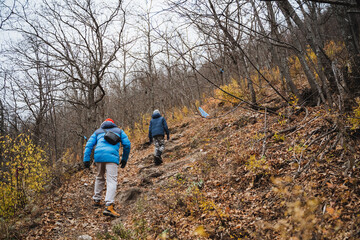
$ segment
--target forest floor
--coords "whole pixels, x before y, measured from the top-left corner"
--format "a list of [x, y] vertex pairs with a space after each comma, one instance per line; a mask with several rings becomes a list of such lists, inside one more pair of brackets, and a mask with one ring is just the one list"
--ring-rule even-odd
[[[166, 149], [163, 155], [164, 162], [160, 167], [153, 164], [153, 155], [154, 146], [143, 143], [133, 145], [128, 164], [124, 169], [119, 168], [118, 187], [115, 209], [122, 215], [116, 219], [102, 215], [103, 208], [94, 208], [92, 200], [95, 176], [95, 167], [76, 172], [59, 188], [42, 200], [42, 205], [28, 209], [28, 213], [16, 222], [14, 226], [18, 231], [21, 239], [360, 239], [360, 178], [359, 161], [355, 160], [355, 166], [345, 171], [350, 155], [347, 149], [335, 133], [334, 126], [336, 115], [328, 113], [319, 107], [300, 109], [285, 107], [279, 110], [280, 114], [266, 114], [222, 104], [208, 104], [206, 109], [212, 118], [206, 119], [196, 115], [188, 116], [175, 125], [170, 125], [171, 139], [166, 142]], [[358, 140], [355, 138], [352, 152], [355, 156], [359, 156]]]

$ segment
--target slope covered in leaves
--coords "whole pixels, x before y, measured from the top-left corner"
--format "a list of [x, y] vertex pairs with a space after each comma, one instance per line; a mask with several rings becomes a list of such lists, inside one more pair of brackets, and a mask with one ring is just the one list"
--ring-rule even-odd
[[359, 170], [358, 161], [353, 168], [346, 168], [349, 159], [359, 155], [358, 140], [354, 134], [351, 139], [353, 146], [345, 145], [336, 128], [339, 116], [325, 111], [319, 107], [305, 108], [283, 107], [278, 115], [232, 107], [215, 102], [208, 104], [205, 108], [210, 114], [211, 118], [205, 119], [195, 115], [189, 116], [180, 123], [171, 126], [171, 140], [167, 142], [163, 165], [157, 167], [152, 164], [153, 147], [146, 144], [134, 144], [128, 165], [125, 169], [119, 169], [117, 204], [116, 208], [121, 214], [120, 219], [113, 219], [102, 215], [102, 208], [93, 208], [91, 199], [96, 169], [81, 170], [71, 176], [69, 180], [47, 198], [43, 200], [43, 205], [28, 210], [28, 214], [13, 226], [19, 229], [19, 237], [29, 239], [298, 239], [360, 239], [360, 204]]

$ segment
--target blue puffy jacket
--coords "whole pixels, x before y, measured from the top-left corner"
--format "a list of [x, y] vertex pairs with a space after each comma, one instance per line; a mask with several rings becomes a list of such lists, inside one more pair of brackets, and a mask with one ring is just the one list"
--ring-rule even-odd
[[150, 142], [152, 142], [152, 138], [156, 136], [164, 136], [166, 132], [166, 134], [168, 139], [169, 139], [169, 132], [168, 127], [166, 121], [164, 117], [162, 117], [160, 113], [154, 113], [150, 122], [149, 131], [149, 138]]
[[85, 149], [84, 157], [83, 161], [85, 162], [90, 161], [90, 156], [93, 148], [96, 145], [94, 153], [94, 162], [107, 162], [119, 164], [119, 153], [120, 143], [113, 145], [109, 143], [104, 139], [105, 131], [111, 131], [120, 136], [123, 149], [122, 157], [122, 161], [127, 162], [130, 152], [131, 144], [127, 136], [124, 131], [120, 129], [113, 123], [109, 121], [106, 121], [101, 124], [100, 128], [95, 131], [87, 142]]

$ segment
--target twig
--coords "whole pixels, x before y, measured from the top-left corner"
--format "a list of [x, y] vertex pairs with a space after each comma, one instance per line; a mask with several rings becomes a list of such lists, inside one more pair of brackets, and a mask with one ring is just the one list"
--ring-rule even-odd
[[[295, 157], [294, 155], [294, 157], [297, 161], [299, 165], [298, 167], [298, 171], [299, 171], [301, 167], [300, 165], [302, 161], [303, 153], [307, 148], [308, 147], [304, 148], [301, 152], [300, 157], [300, 159], [296, 158], [296, 153], [294, 152]], [[312, 137], [316, 132], [317, 131], [312, 131], [310, 137], [308, 137], [308, 139], [304, 142], [303, 146], [306, 146], [307, 142], [310, 141], [310, 140]]]
[[[267, 132], [267, 109], [265, 106], [265, 118], [264, 123], [265, 121], [264, 125], [265, 123], [264, 130], [264, 135], [266, 136]], [[265, 154], [266, 148], [266, 143], [267, 137], [266, 137], [265, 137], [263, 142], [262, 151], [261, 157], [262, 156], [266, 155]]]
[[323, 156], [330, 152], [330, 151], [336, 147], [341, 138], [341, 135], [343, 134], [339, 133], [338, 132], [336, 140], [334, 142], [330, 147], [329, 145], [329, 148], [321, 154], [320, 159], [321, 161], [323, 157]]
[[299, 127], [294, 131], [288, 134], [290, 135], [298, 131], [303, 128], [310, 123], [320, 117], [317, 116], [307, 122], [303, 125]]
[[[323, 145], [323, 146], [316, 154], [312, 159], [310, 159], [308, 163], [304, 166], [302, 170], [297, 172], [295, 176], [296, 177], [300, 175], [304, 170], [307, 170], [310, 165], [324, 150], [327, 146], [330, 141], [335, 135], [330, 136], [326, 135], [327, 136], [327, 140], [323, 139], [323, 140], [320, 145], [320, 146]], [[324, 142], [325, 140], [325, 144]]]
[[332, 130], [329, 131], [318, 137], [311, 142], [306, 148], [307, 148], [309, 147], [317, 141], [329, 135], [338, 129], [336, 125], [335, 125]]
[[[303, 145], [306, 146], [301, 152], [300, 156], [299, 165], [298, 172], [300, 169], [300, 165], [303, 155], [304, 151], [306, 150], [313, 144], [320, 139], [324, 138], [325, 137], [334, 132], [337, 128], [335, 125], [335, 128], [328, 132], [327, 132], [324, 134], [320, 136], [312, 141], [311, 141], [309, 145], [306, 144], [317, 131], [318, 129], [314, 131], [312, 131], [311, 136], [307, 139]], [[321, 146], [323, 141], [322, 141], [320, 145]], [[322, 159], [322, 156], [321, 157]]]
[[308, 114], [308, 109], [307, 108], [302, 106], [301, 109], [305, 109], [305, 116], [299, 124], [300, 124], [306, 120], [308, 116], [309, 112]]
[[[296, 126], [292, 126], [292, 127], [287, 128], [276, 133], [283, 134], [288, 133], [288, 132], [292, 132], [298, 129], [297, 128]], [[275, 134], [275, 133], [271, 132], [271, 133], [264, 137], [265, 138], [259, 139], [261, 140], [273, 137]]]
[[[305, 125], [319, 117], [315, 117], [315, 118], [308, 122], [302, 126], [299, 127], [295, 126], [290, 127], [285, 129], [278, 132], [280, 134], [287, 134], [287, 133], [291, 134], [303, 128], [304, 126], [305, 128]], [[301, 108], [304, 108], [306, 113], [305, 116], [300, 123], [304, 122], [305, 120], [308, 116], [308, 112], [307, 108], [303, 107]], [[264, 139], [265, 138], [265, 139], [270, 138], [276, 134], [274, 133], [270, 133], [269, 135], [264, 137], [264, 138], [260, 139], [260, 141]]]

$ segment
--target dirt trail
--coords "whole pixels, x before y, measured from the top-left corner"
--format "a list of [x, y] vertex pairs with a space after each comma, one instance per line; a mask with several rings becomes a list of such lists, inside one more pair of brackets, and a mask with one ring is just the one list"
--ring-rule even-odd
[[[24, 219], [29, 230], [23, 239], [113, 239], [112, 236], [120, 236], [112, 231], [114, 226], [122, 225], [123, 229], [131, 231], [134, 239], [147, 238], [155, 239], [165, 232], [170, 238], [191, 239], [200, 232], [211, 239], [281, 239], [281, 233], [285, 236], [296, 236], [299, 222], [304, 223], [301, 230], [306, 234], [316, 234], [316, 239], [356, 239], [359, 235], [359, 168], [354, 169], [352, 178], [343, 175], [346, 159], [340, 159], [342, 149], [335, 149], [327, 159], [314, 161], [310, 168], [299, 176], [294, 176], [299, 167], [293, 160], [297, 153], [296, 149], [315, 132], [319, 135], [324, 134], [318, 131], [320, 125], [324, 129], [331, 127], [325, 117], [320, 119], [318, 109], [309, 110], [309, 119], [316, 119], [307, 124], [294, 134], [270, 137], [264, 145], [261, 134], [264, 130], [264, 115], [237, 110], [221, 118], [208, 119], [186, 118], [184, 123], [171, 129], [171, 140], [167, 142], [163, 156], [164, 162], [161, 166], [154, 166], [153, 161], [154, 146], [144, 144], [133, 147], [128, 164], [125, 169], [119, 168], [118, 187], [115, 209], [122, 215], [118, 219], [102, 216], [103, 208], [95, 208], [92, 204], [95, 174], [95, 168], [79, 171], [71, 176], [69, 181], [53, 193], [49, 192], [50, 199]], [[267, 123], [272, 123], [271, 132], [276, 133], [303, 121], [305, 113], [301, 113], [286, 126], [279, 122], [278, 116], [269, 116]], [[314, 146], [303, 157], [301, 168], [305, 168], [306, 160], [311, 159], [319, 149], [319, 145]], [[307, 204], [314, 204], [314, 199], [318, 202], [317, 207], [310, 209]], [[306, 211], [306, 218], [299, 217], [296, 213]], [[266, 146], [266, 159], [259, 156]], [[299, 203], [303, 203], [300, 207], [293, 209]]]
[[188, 153], [182, 152], [183, 142], [183, 134], [174, 134], [170, 140], [166, 142], [166, 147], [163, 155], [164, 163], [159, 166], [155, 166], [153, 162], [153, 157], [154, 145], [149, 146], [145, 144], [136, 149], [132, 149], [128, 164], [125, 169], [119, 168], [118, 183], [118, 190], [116, 198], [116, 209], [122, 216], [116, 219], [102, 215], [103, 208], [97, 208], [92, 205], [93, 203], [91, 198], [93, 194], [95, 174], [95, 167], [92, 165], [90, 169], [82, 170], [72, 176], [68, 182], [59, 189], [55, 191], [54, 196], [50, 199], [39, 210], [34, 212], [30, 221], [33, 221], [32, 228], [27, 234], [26, 239], [91, 239], [96, 239], [98, 233], [105, 233], [120, 221], [124, 221], [129, 215], [138, 198], [145, 195], [148, 200], [156, 200], [156, 193], [155, 189], [161, 188], [164, 183], [169, 178], [175, 175], [181, 170], [186, 169], [188, 164], [197, 160], [203, 153], [196, 151]]

